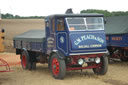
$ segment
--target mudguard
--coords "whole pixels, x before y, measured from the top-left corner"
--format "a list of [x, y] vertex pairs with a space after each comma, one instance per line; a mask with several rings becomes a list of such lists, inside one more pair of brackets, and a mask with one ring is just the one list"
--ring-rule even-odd
[[64, 60], [65, 58], [64, 54], [60, 52], [57, 50], [53, 50], [50, 55], [48, 61], [48, 67], [50, 70], [50, 61], [52, 54], [56, 53], [59, 57], [59, 59], [60, 59]]
[[55, 53], [59, 56], [60, 59], [65, 59], [65, 58], [64, 54], [57, 50], [55, 52], [54, 49], [50, 55], [50, 58], [52, 54]]
[[[21, 53], [24, 51], [28, 56], [29, 56], [28, 52], [26, 48], [22, 48]], [[21, 56], [20, 57], [21, 59]], [[29, 61], [29, 58], [28, 59]]]
[[110, 54], [108, 50], [106, 51], [108, 52], [103, 55], [107, 57], [110, 56]]
[[61, 59], [65, 59], [65, 58], [64, 54], [59, 51], [56, 52], [56, 53], [59, 57]]

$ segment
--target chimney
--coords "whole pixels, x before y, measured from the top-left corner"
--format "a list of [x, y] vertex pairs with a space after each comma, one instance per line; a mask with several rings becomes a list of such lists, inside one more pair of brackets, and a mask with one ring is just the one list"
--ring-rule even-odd
[[70, 8], [66, 10], [65, 14], [73, 14], [72, 8]]

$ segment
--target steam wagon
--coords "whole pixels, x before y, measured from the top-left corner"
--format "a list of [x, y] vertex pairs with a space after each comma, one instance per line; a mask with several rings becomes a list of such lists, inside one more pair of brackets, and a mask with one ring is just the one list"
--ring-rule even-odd
[[22, 55], [21, 56], [21, 64], [24, 70], [32, 70], [36, 68], [36, 63], [40, 62], [41, 63], [48, 63], [48, 66], [54, 78], [59, 79], [63, 79], [66, 73], [66, 71], [73, 70], [89, 69], [93, 69], [94, 73], [99, 75], [103, 75], [106, 74], [108, 67], [108, 60], [107, 56], [108, 52], [106, 46], [106, 38], [104, 30], [104, 21], [103, 16], [102, 14], [98, 14], [92, 13], [94, 14], [59, 14], [48, 16], [45, 19], [45, 30], [31, 30], [22, 34], [18, 35], [13, 39], [14, 41], [14, 48], [16, 48], [16, 54]]
[[110, 58], [115, 59], [113, 58], [120, 59], [122, 61], [128, 61], [128, 16], [116, 16], [114, 17], [110, 17], [106, 18], [107, 22], [105, 25], [106, 37], [108, 49], [110, 54]]

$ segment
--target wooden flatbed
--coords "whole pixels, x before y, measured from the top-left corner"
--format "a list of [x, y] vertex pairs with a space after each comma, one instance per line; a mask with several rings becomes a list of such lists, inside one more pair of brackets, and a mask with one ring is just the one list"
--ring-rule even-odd
[[27, 32], [26, 32], [15, 37], [14, 37], [13, 41], [14, 39], [14, 47], [18, 49], [26, 48], [24, 49], [28, 50], [41, 52], [44, 51], [43, 46], [44, 48], [43, 44], [45, 40], [45, 31], [43, 30], [31, 30]]

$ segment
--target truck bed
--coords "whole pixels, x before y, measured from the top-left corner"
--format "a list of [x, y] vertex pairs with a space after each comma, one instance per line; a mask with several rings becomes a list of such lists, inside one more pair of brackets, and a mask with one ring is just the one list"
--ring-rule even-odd
[[107, 45], [110, 46], [124, 47], [128, 47], [128, 16], [111, 16], [113, 17], [108, 17], [104, 18], [108, 21], [107, 22], [105, 25], [105, 29], [107, 40]]
[[128, 34], [114, 34], [112, 35], [106, 35], [107, 45], [110, 46], [123, 47], [128, 47]]
[[32, 51], [44, 52], [45, 44], [45, 31], [43, 30], [31, 30], [29, 31], [24, 33], [16, 36], [13, 38], [14, 44], [14, 48], [19, 49], [25, 48], [26, 49]]
[[20, 40], [32, 42], [43, 42], [43, 41], [45, 37], [45, 31], [43, 30], [31, 30], [22, 34], [16, 36], [16, 38], [15, 36], [13, 40]]
[[105, 18], [107, 22], [106, 21], [105, 27], [105, 31], [107, 35], [111, 35], [122, 34], [128, 34], [128, 16], [114, 16], [110, 17], [107, 17]]

